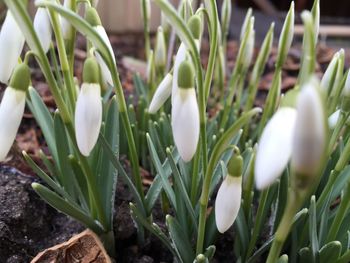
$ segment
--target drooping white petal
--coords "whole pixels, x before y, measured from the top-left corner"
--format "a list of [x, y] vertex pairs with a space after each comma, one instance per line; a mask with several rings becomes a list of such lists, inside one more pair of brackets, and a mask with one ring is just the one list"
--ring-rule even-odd
[[173, 75], [172, 94], [172, 101], [171, 99], [172, 104], [174, 103], [174, 99], [177, 91], [178, 89], [178, 71], [180, 66], [182, 62], [186, 60], [187, 52], [186, 44], [182, 43], [181, 44], [176, 55], [176, 57], [174, 63]]
[[257, 189], [264, 189], [271, 185], [282, 173], [291, 157], [293, 136], [297, 114], [296, 110], [294, 108], [286, 107], [282, 107], [275, 113], [264, 129], [259, 144], [256, 157], [255, 166], [255, 181]]
[[15, 139], [21, 120], [23, 116], [25, 105], [25, 92], [21, 91], [9, 87], [5, 90], [2, 101], [0, 105], [0, 161], [4, 161]]
[[172, 107], [172, 129], [175, 143], [178, 149], [179, 153], [181, 157], [185, 162], [189, 162], [195, 154], [197, 147], [199, 136], [199, 113], [196, 95], [194, 88], [186, 89], [181, 89], [179, 88], [175, 96], [173, 94], [174, 99]]
[[[102, 76], [104, 81], [110, 85], [113, 86], [113, 82], [111, 74], [108, 68], [101, 55], [97, 52], [96, 53], [96, 59], [99, 64], [101, 68]], [[95, 29], [100, 36], [106, 44], [107, 45], [114, 62], [115, 64], [115, 59], [113, 49], [107, 34], [103, 26], [96, 26]]]
[[308, 175], [315, 174], [319, 168], [320, 162], [325, 149], [326, 132], [325, 123], [325, 112], [320, 94], [315, 85], [311, 80], [302, 89], [298, 99], [296, 108], [298, 112], [295, 127], [295, 131], [293, 137], [293, 147], [291, 163], [295, 171]]
[[50, 19], [48, 12], [45, 8], [38, 8], [34, 20], [34, 27], [45, 53], [47, 53], [49, 49], [51, 42], [52, 34], [52, 30], [51, 26]]
[[173, 76], [169, 73], [168, 73], [161, 82], [158, 87], [153, 97], [149, 107], [149, 113], [153, 114], [157, 112], [159, 109], [169, 97], [171, 94], [172, 84], [173, 80]]
[[83, 83], [78, 98], [76, 105], [75, 114], [75, 126], [76, 138], [79, 149], [81, 153], [85, 156], [89, 156], [91, 152], [97, 141], [101, 125], [102, 119], [102, 107], [100, 87], [98, 84], [93, 84]]
[[25, 39], [12, 14], [10, 11], [8, 11], [0, 33], [0, 82], [4, 83], [8, 83], [14, 68], [18, 63], [18, 59], [21, 54], [25, 41]]
[[[64, 39], [69, 39], [72, 31], [72, 26], [68, 20], [62, 17], [61, 16], [60, 22], [61, 20], [61, 27], [62, 35]], [[68, 9], [72, 8], [71, 7], [71, 0], [64, 0], [64, 2], [63, 6]]]
[[338, 121], [340, 114], [340, 110], [338, 110], [334, 112], [328, 119], [328, 123], [330, 128], [333, 129], [334, 129]]
[[241, 203], [242, 183], [242, 177], [235, 177], [227, 175], [219, 188], [215, 202], [215, 214], [216, 224], [218, 229], [220, 233], [224, 233], [226, 231], [231, 227], [235, 220], [238, 214], [240, 207]]

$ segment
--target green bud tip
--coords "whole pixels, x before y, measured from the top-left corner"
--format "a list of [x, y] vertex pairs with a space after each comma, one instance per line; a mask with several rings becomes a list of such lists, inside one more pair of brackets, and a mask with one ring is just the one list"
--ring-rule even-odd
[[85, 19], [92, 27], [102, 25], [100, 18], [96, 9], [92, 7], [89, 7], [86, 11], [85, 15]]
[[178, 84], [179, 88], [185, 88], [183, 89], [193, 88], [194, 86], [194, 72], [192, 68], [192, 65], [187, 61], [185, 61], [181, 63], [178, 71]]
[[193, 36], [195, 39], [199, 39], [200, 38], [201, 28], [201, 20], [199, 16], [198, 15], [194, 15], [189, 19], [188, 24], [188, 26], [193, 35]]
[[30, 70], [27, 64], [23, 63], [18, 65], [17, 65], [14, 70], [10, 81], [9, 86], [17, 90], [20, 90], [26, 92], [29, 87], [31, 78], [30, 74]]
[[95, 58], [94, 57], [90, 57], [86, 59], [84, 63], [83, 74], [83, 82], [86, 83], [100, 83], [100, 69], [98, 64]]
[[230, 160], [229, 161], [227, 166], [229, 175], [235, 177], [239, 177], [242, 175], [243, 167], [243, 159], [237, 146], [234, 149], [234, 152]]

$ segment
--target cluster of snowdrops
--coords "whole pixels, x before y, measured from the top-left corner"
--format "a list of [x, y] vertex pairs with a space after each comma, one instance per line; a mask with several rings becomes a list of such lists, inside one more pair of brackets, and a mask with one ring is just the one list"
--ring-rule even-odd
[[[282, 69], [293, 41], [294, 29], [294, 2], [290, 7], [280, 33], [273, 77], [263, 110], [254, 106], [257, 90], [272, 48], [274, 37], [274, 23], [270, 27], [253, 63], [255, 41], [254, 18], [250, 8], [241, 29], [240, 44], [234, 68], [230, 73], [227, 67], [227, 41], [232, 7], [230, 0], [223, 1], [220, 16], [215, 0], [200, 1], [198, 10], [194, 1], [182, 0], [177, 8], [165, 0], [153, 0], [162, 12], [162, 25], [158, 28], [153, 49], [149, 29], [151, 13], [150, 0], [140, 0], [144, 27], [147, 78], [134, 77], [135, 94], [129, 98], [124, 97], [113, 49], [96, 9], [97, 1], [65, 0], [63, 4], [52, 0], [35, 0], [37, 10], [34, 19], [29, 16], [26, 0], [5, 0], [8, 10], [0, 32], [0, 81], [8, 86], [4, 92], [0, 107], [0, 160], [5, 161], [15, 139], [26, 105], [35, 117], [42, 131], [50, 153], [39, 152], [44, 167], [40, 167], [23, 151], [23, 156], [43, 182], [32, 184], [35, 191], [50, 205], [81, 222], [98, 234], [111, 257], [115, 257], [115, 241], [113, 223], [115, 188], [117, 180], [123, 180], [133, 195], [130, 211], [136, 224], [140, 245], [150, 233], [157, 236], [173, 256], [176, 262], [208, 262], [215, 256], [215, 243], [219, 234], [234, 229], [233, 254], [237, 262], [261, 262], [261, 256], [268, 262], [345, 262], [350, 260], [349, 204], [350, 192], [349, 186], [350, 128], [348, 120], [350, 112], [350, 73], [344, 71], [344, 51], [340, 50], [334, 56], [321, 80], [315, 76], [316, 53], [319, 25], [319, 1], [315, 0], [312, 10], [301, 12], [304, 32], [300, 70], [296, 86], [285, 94], [281, 94]], [[38, 62], [58, 109], [51, 113], [31, 83], [31, 70], [28, 64], [33, 57]], [[78, 32], [86, 38], [86, 55], [81, 82], [76, 78], [74, 64], [74, 49]], [[153, 221], [152, 210], [157, 202], [161, 203], [166, 229], [162, 228]], [[152, 172], [154, 178], [151, 186], [145, 190], [140, 173], [140, 165]], [[210, 42], [207, 66], [203, 67], [200, 54], [202, 40]], [[130, 161], [131, 172], [127, 174], [119, 156], [126, 155]], [[211, 108], [218, 109], [213, 117], [209, 117], [206, 111]], [[29, 47], [22, 60], [24, 44]], [[215, 203], [209, 202], [216, 194]]]

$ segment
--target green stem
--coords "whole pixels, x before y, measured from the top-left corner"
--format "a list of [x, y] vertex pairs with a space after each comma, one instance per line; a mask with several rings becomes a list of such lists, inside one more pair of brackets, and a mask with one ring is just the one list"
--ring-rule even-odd
[[49, 10], [50, 15], [52, 23], [53, 30], [55, 34], [57, 47], [62, 71], [64, 80], [65, 81], [65, 85], [68, 92], [68, 97], [70, 109], [72, 113], [74, 112], [75, 98], [74, 94], [75, 88], [73, 82], [73, 78], [71, 74], [70, 68], [68, 60], [64, 41], [60, 25], [58, 16], [56, 12]]
[[192, 206], [195, 207], [196, 203], [196, 199], [198, 191], [198, 179], [200, 174], [199, 173], [199, 167], [201, 150], [199, 145], [197, 149], [197, 153], [196, 153], [193, 165], [193, 170], [191, 184], [191, 191], [190, 195], [191, 201]]
[[147, 2], [146, 0], [142, 0], [142, 11], [144, 31], [145, 46], [145, 50], [146, 60], [150, 59], [149, 58], [151, 48], [150, 43], [150, 34], [149, 21], [148, 17], [149, 15], [147, 9]]
[[349, 208], [350, 204], [350, 189], [349, 182], [348, 184], [344, 191], [340, 205], [337, 212], [330, 229], [328, 233], [327, 242], [325, 243], [328, 243], [334, 240], [336, 240], [341, 224], [343, 221]]
[[266, 262], [269, 263], [276, 263], [279, 257], [284, 243], [289, 234], [291, 228], [293, 223], [293, 219], [298, 210], [302, 204], [304, 198], [293, 190], [289, 188], [289, 193], [288, 197], [287, 206], [285, 210], [282, 218], [277, 230]]
[[269, 192], [269, 188], [268, 188], [261, 193], [258, 209], [254, 225], [253, 232], [248, 248], [246, 257], [244, 258], [249, 258], [251, 255], [256, 244], [257, 239], [261, 229], [263, 215], [265, 210], [266, 203]]

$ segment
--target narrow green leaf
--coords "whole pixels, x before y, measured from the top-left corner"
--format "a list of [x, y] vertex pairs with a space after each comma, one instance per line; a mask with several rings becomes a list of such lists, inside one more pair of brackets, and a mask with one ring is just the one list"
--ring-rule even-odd
[[161, 177], [162, 182], [164, 191], [165, 191], [171, 203], [175, 210], [176, 210], [177, 206], [174, 192], [166, 175], [164, 171], [153, 143], [149, 135], [150, 134], [146, 134], [147, 141], [152, 159], [158, 173]]
[[309, 237], [311, 244], [311, 249], [313, 260], [312, 262], [317, 262], [318, 256], [319, 247], [317, 231], [317, 223], [316, 204], [316, 200], [315, 196], [312, 196], [311, 198], [309, 210], [309, 218], [310, 216], [309, 223]]
[[341, 256], [342, 246], [340, 242], [338, 241], [332, 241], [321, 248], [319, 252], [320, 258], [319, 256], [320, 263], [323, 263], [336, 262], [337, 259]]
[[166, 223], [169, 230], [169, 233], [172, 240], [176, 249], [177, 249], [180, 255], [183, 262], [193, 262], [195, 256], [190, 240], [187, 239], [187, 237], [180, 226], [176, 220], [176, 219], [169, 215], [167, 215], [166, 218]]
[[44, 186], [33, 182], [32, 186], [35, 192], [50, 205], [56, 209], [79, 221], [85, 225], [93, 231], [98, 234], [102, 234], [104, 231], [95, 221], [95, 220], [91, 218], [91, 217], [75, 207], [74, 208], [71, 204], [60, 197], [55, 193]]
[[169, 161], [172, 171], [174, 179], [176, 185], [180, 191], [181, 197], [184, 203], [192, 221], [193, 226], [194, 226], [196, 230], [198, 228], [194, 210], [193, 209], [190, 199], [186, 190], [185, 185], [177, 168], [173, 157], [169, 148], [168, 147], [166, 151], [167, 153], [167, 157]]
[[58, 162], [58, 158], [54, 132], [54, 126], [53, 119], [51, 114], [48, 110], [46, 106], [37, 92], [34, 88], [30, 87], [28, 91], [30, 100], [27, 100], [27, 104], [39, 125], [43, 133], [46, 142], [50, 150], [50, 152], [56, 162]]

